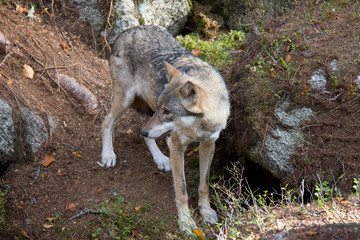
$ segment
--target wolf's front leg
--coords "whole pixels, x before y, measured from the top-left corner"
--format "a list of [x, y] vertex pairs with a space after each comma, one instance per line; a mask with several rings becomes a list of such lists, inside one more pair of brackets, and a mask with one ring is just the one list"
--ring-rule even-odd
[[154, 160], [157, 165], [159, 170], [171, 171], [171, 163], [170, 159], [161, 152], [156, 143], [155, 139], [152, 139], [144, 137], [146, 143], [152, 155]]
[[180, 229], [185, 232], [189, 234], [193, 234], [192, 229], [197, 229], [196, 224], [191, 215], [188, 205], [188, 196], [186, 188], [186, 182], [184, 170], [184, 153], [188, 144], [192, 142], [187, 139], [182, 138], [174, 131], [171, 135], [169, 144], [171, 160], [175, 191], [175, 199], [178, 212], [178, 221]]
[[199, 197], [199, 208], [201, 216], [208, 222], [213, 223], [217, 223], [218, 219], [215, 209], [214, 211], [210, 206], [209, 197], [209, 178], [210, 168], [214, 153], [215, 147], [215, 140], [204, 141], [200, 142], [199, 150], [200, 158], [200, 184], [198, 189]]

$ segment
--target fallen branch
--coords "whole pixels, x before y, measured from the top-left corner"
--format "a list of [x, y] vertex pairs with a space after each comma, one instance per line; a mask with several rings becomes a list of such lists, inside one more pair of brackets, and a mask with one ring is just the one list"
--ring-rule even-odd
[[1, 63], [0, 62], [0, 66], [6, 61], [7, 57], [11, 55], [13, 52], [9, 52], [5, 57]]
[[85, 208], [84, 210], [74, 216], [70, 218], [66, 221], [63, 223], [66, 224], [71, 221], [75, 218], [78, 218], [86, 214], [92, 213], [95, 214], [101, 214], [106, 212], [104, 210], [96, 209], [96, 210]]
[[34, 70], [36, 72], [41, 72], [45, 70], [61, 69], [63, 69], [74, 68], [78, 66], [78, 64], [70, 66], [51, 66], [40, 69]]
[[86, 110], [86, 111], [92, 115], [96, 115], [98, 112], [98, 105], [96, 96], [87, 88], [83, 85], [79, 83], [75, 79], [63, 74], [58, 74], [58, 77], [59, 85], [68, 91]]

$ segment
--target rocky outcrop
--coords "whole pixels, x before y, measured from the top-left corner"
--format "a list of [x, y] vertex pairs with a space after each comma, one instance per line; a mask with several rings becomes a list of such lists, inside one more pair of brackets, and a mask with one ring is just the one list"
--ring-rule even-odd
[[295, 153], [296, 149], [301, 145], [304, 139], [303, 126], [305, 121], [310, 121], [315, 114], [310, 108], [298, 106], [292, 107], [290, 102], [288, 99], [277, 103], [274, 109], [274, 113], [280, 121], [277, 125], [267, 131], [263, 141], [258, 141], [257, 144], [249, 149], [248, 153], [250, 160], [257, 163], [270, 172], [271, 172], [274, 177], [281, 179], [285, 176], [292, 174], [293, 172], [290, 161], [291, 156]]
[[[47, 140], [48, 136], [47, 129], [43, 120], [39, 115], [39, 114], [26, 107], [20, 107], [20, 110], [14, 110], [8, 103], [1, 99], [0, 100], [0, 166], [7, 166], [8, 164], [26, 156], [36, 153], [41, 150], [42, 147]], [[18, 118], [15, 122], [14, 115]]]
[[137, 3], [131, 0], [118, 0], [114, 6], [114, 26], [110, 40], [114, 40], [118, 33], [128, 28], [139, 25], [157, 25], [165, 28], [174, 35], [178, 34], [184, 26], [186, 22], [191, 9], [190, 1], [184, 0], [171, 0], [169, 1], [159, 0], [141, 1]]
[[[114, 1], [114, 4], [112, 14], [112, 28], [110, 32], [110, 42], [114, 41], [118, 33], [128, 28], [140, 25], [157, 25], [165, 28], [174, 35], [178, 34], [184, 26], [191, 11], [191, 1], [185, 0], [154, 0], [144, 1], [122, 0]], [[100, 5], [97, 0], [91, 0], [87, 1], [83, 0], [73, 0], [69, 2], [75, 5], [79, 12], [79, 19], [83, 22], [89, 23], [95, 32], [99, 32], [104, 24], [107, 20], [108, 16], [101, 11], [105, 6]]]
[[[248, 159], [260, 165], [271, 173], [275, 178], [283, 179], [295, 173], [294, 172], [292, 158], [304, 144], [304, 129], [309, 129], [306, 122], [310, 122], [315, 118], [316, 114], [311, 108], [302, 106], [291, 102], [290, 98], [277, 102], [272, 111], [277, 120], [265, 128], [264, 134], [258, 132], [259, 136], [255, 145], [251, 146], [246, 152]], [[307, 91], [317, 95], [328, 96], [329, 102], [339, 97], [342, 93], [333, 94], [334, 77], [330, 77], [341, 73], [338, 67], [338, 61], [334, 59], [326, 65], [312, 72], [306, 82], [308, 87]], [[350, 95], [360, 89], [360, 75], [357, 75], [357, 78], [353, 80], [354, 86], [351, 86], [346, 94]], [[345, 126], [340, 123], [337, 125], [343, 127], [346, 133]], [[304, 161], [310, 161], [306, 157]], [[334, 123], [338, 120], [334, 118]], [[347, 138], [340, 137], [342, 140]], [[332, 138], [336, 138], [334, 135]]]
[[4, 161], [1, 159], [5, 159], [5, 157], [13, 154], [14, 152], [14, 140], [15, 136], [14, 123], [12, 117], [12, 108], [4, 101], [0, 99], [0, 161]]
[[86, 22], [90, 24], [93, 30], [97, 32], [100, 31], [101, 27], [104, 22], [104, 17], [101, 13], [99, 9], [100, 7], [97, 0], [71, 0], [70, 3], [75, 4], [75, 5], [79, 12], [79, 20], [83, 22]]

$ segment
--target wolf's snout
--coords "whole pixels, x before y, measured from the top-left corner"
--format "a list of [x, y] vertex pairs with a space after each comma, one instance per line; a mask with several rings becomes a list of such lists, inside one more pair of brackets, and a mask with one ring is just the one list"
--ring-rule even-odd
[[149, 133], [149, 132], [143, 129], [142, 129], [140, 133], [141, 133], [142, 136], [147, 137], [148, 137]]

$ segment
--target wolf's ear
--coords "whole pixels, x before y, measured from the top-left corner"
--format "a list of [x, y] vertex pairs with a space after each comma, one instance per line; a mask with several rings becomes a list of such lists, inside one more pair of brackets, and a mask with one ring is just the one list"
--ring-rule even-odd
[[185, 108], [189, 111], [193, 113], [199, 114], [203, 113], [202, 109], [200, 107], [200, 103], [201, 93], [199, 88], [195, 85], [189, 81], [185, 83], [185, 84], [179, 91], [180, 94], [182, 98], [182, 103]]
[[168, 63], [169, 62], [164, 61], [165, 70], [166, 70], [168, 77], [168, 82], [172, 82], [170, 81], [175, 78], [180, 76], [181, 74], [182, 73], [175, 68], [175, 67]]

